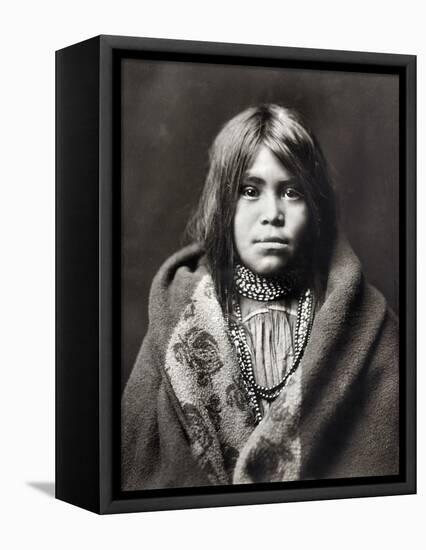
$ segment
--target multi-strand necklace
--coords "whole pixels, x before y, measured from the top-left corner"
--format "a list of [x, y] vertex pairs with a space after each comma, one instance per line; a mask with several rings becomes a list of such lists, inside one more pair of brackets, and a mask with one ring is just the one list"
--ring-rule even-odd
[[[286, 385], [290, 377], [298, 367], [308, 341], [312, 324], [313, 302], [312, 290], [306, 289], [299, 297], [295, 332], [293, 364], [287, 369], [279, 383], [271, 387], [266, 387], [257, 383], [255, 379], [252, 359], [246, 336], [245, 330], [242, 324], [242, 316], [240, 307], [237, 299], [233, 300], [237, 321], [229, 320], [229, 329], [237, 354], [240, 369], [249, 400], [255, 416], [256, 423], [260, 422], [262, 418], [261, 398], [271, 402], [277, 397]], [[271, 301], [287, 295], [290, 291], [289, 287], [281, 286], [278, 279], [271, 280], [255, 274], [243, 266], [237, 266], [234, 280], [236, 289], [239, 294], [255, 300], [266, 301]], [[245, 277], [246, 281], [242, 281]]]

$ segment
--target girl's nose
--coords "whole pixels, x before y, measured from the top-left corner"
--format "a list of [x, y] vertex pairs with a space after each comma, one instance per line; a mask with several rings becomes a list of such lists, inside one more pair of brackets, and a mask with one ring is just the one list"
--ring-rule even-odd
[[283, 226], [285, 222], [285, 218], [284, 213], [281, 202], [277, 197], [273, 196], [264, 199], [262, 206], [261, 217], [261, 223], [265, 225], [269, 224], [279, 226]]

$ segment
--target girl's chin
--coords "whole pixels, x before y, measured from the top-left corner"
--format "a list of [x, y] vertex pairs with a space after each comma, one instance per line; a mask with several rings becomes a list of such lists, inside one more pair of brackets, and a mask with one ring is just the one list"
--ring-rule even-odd
[[285, 271], [288, 266], [288, 261], [283, 258], [271, 257], [273, 258], [261, 258], [263, 259], [246, 266], [259, 275], [268, 277], [273, 277], [281, 275]]

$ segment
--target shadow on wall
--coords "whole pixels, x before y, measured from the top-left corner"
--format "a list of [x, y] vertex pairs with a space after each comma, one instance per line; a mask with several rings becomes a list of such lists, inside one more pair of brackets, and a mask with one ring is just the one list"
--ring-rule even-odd
[[27, 486], [31, 487], [45, 494], [51, 498], [55, 498], [55, 484], [56, 483], [47, 481], [48, 482], [38, 482], [28, 481], [30, 482], [26, 482]]

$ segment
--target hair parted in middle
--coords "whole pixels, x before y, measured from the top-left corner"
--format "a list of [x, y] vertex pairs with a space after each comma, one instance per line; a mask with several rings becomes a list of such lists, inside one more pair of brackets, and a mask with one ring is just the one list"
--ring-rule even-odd
[[276, 104], [264, 104], [243, 110], [224, 125], [214, 141], [209, 153], [209, 168], [204, 187], [196, 210], [187, 227], [187, 236], [202, 244], [220, 303], [227, 314], [232, 310], [233, 274], [235, 264], [238, 260], [234, 244], [233, 231], [233, 220], [244, 174], [250, 166], [260, 145], [264, 145], [273, 153], [286, 169], [298, 179], [309, 211], [308, 232], [309, 237], [302, 257], [309, 283], [321, 292], [336, 229], [336, 211], [334, 194], [324, 156], [314, 135], [302, 122], [300, 117], [295, 111]]

